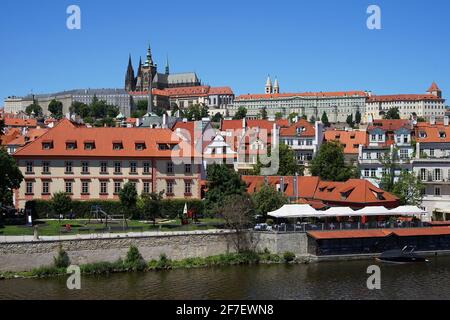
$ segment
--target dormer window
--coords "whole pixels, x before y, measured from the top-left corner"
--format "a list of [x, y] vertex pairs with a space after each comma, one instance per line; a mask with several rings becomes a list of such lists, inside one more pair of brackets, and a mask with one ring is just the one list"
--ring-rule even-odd
[[115, 151], [121, 150], [123, 149], [123, 145], [122, 141], [114, 141], [113, 144], [113, 150], [117, 150]]
[[94, 150], [95, 148], [95, 142], [93, 141], [85, 141], [84, 144], [84, 149], [87, 150]]
[[158, 143], [158, 148], [160, 151], [169, 150], [174, 150], [174, 149], [176, 146], [176, 144], [160, 143], [159, 145]]
[[42, 149], [44, 150], [48, 150], [53, 149], [53, 141], [49, 140], [47, 141], [43, 141], [42, 144]]
[[422, 138], [426, 138], [427, 137], [426, 132], [422, 131], [420, 132], [419, 133], [419, 137]]
[[66, 141], [66, 150], [73, 150], [77, 149], [77, 142], [75, 141]]
[[444, 132], [439, 132], [439, 136], [441, 139], [446, 138], [446, 133]]
[[135, 150], [138, 151], [142, 151], [146, 149], [146, 147], [145, 142], [144, 142], [138, 141], [140, 142], [136, 142], [135, 145]]

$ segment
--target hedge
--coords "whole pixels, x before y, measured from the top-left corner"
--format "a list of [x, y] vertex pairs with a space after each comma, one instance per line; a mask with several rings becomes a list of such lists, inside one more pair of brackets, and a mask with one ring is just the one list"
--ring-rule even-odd
[[[102, 210], [111, 215], [118, 215], [123, 214], [121, 204], [119, 201], [109, 200], [92, 200], [84, 201], [74, 200], [72, 203], [73, 212], [76, 218], [89, 218], [92, 206], [100, 206]], [[204, 212], [203, 201], [195, 199], [189, 200], [170, 200], [166, 199], [161, 201], [161, 210], [160, 217], [173, 219], [178, 217], [183, 211], [186, 202], [189, 210], [193, 210], [196, 213], [198, 217], [202, 217]], [[30, 209], [34, 218], [39, 219], [52, 218], [56, 216], [52, 213], [51, 201], [47, 200], [31, 200], [26, 203], [26, 209]]]

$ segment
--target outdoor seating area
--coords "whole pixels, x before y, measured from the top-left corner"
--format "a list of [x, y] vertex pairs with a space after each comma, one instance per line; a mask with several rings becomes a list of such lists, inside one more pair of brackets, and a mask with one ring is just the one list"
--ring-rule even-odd
[[402, 206], [391, 210], [384, 207], [366, 207], [358, 210], [354, 210], [349, 207], [332, 207], [324, 211], [317, 210], [309, 205], [286, 205], [275, 211], [268, 213], [268, 216], [275, 218], [274, 224], [270, 226], [266, 224], [260, 224], [255, 227], [255, 231], [292, 232], [326, 231], [349, 230], [374, 229], [407, 228], [419, 228], [431, 226], [431, 220], [429, 214], [425, 211], [417, 207], [411, 206]]

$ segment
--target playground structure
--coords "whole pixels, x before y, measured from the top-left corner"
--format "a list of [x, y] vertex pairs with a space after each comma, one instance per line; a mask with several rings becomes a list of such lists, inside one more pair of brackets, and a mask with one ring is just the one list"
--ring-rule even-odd
[[128, 228], [128, 224], [127, 219], [126, 219], [124, 214], [118, 215], [111, 215], [104, 211], [100, 206], [96, 205], [91, 207], [90, 215], [89, 217], [88, 224], [90, 224], [92, 219], [93, 220], [97, 220], [95, 221], [100, 224], [104, 224], [105, 228], [108, 228], [109, 225], [114, 224], [122, 223], [122, 227], [124, 230]]

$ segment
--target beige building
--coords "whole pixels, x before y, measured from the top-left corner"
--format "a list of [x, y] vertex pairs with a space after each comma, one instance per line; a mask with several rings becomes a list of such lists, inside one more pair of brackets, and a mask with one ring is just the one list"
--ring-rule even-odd
[[164, 198], [177, 199], [201, 198], [201, 164], [195, 164], [193, 156], [188, 156], [191, 145], [186, 145], [169, 129], [123, 128], [90, 128], [78, 126], [65, 119], [48, 132], [15, 153], [14, 156], [25, 178], [15, 197], [16, 206], [23, 208], [27, 200], [38, 199], [49, 199], [55, 192], [64, 192], [70, 194], [74, 200], [106, 199], [117, 200], [119, 192], [127, 182], [134, 183], [139, 194], [157, 192], [163, 192]]

